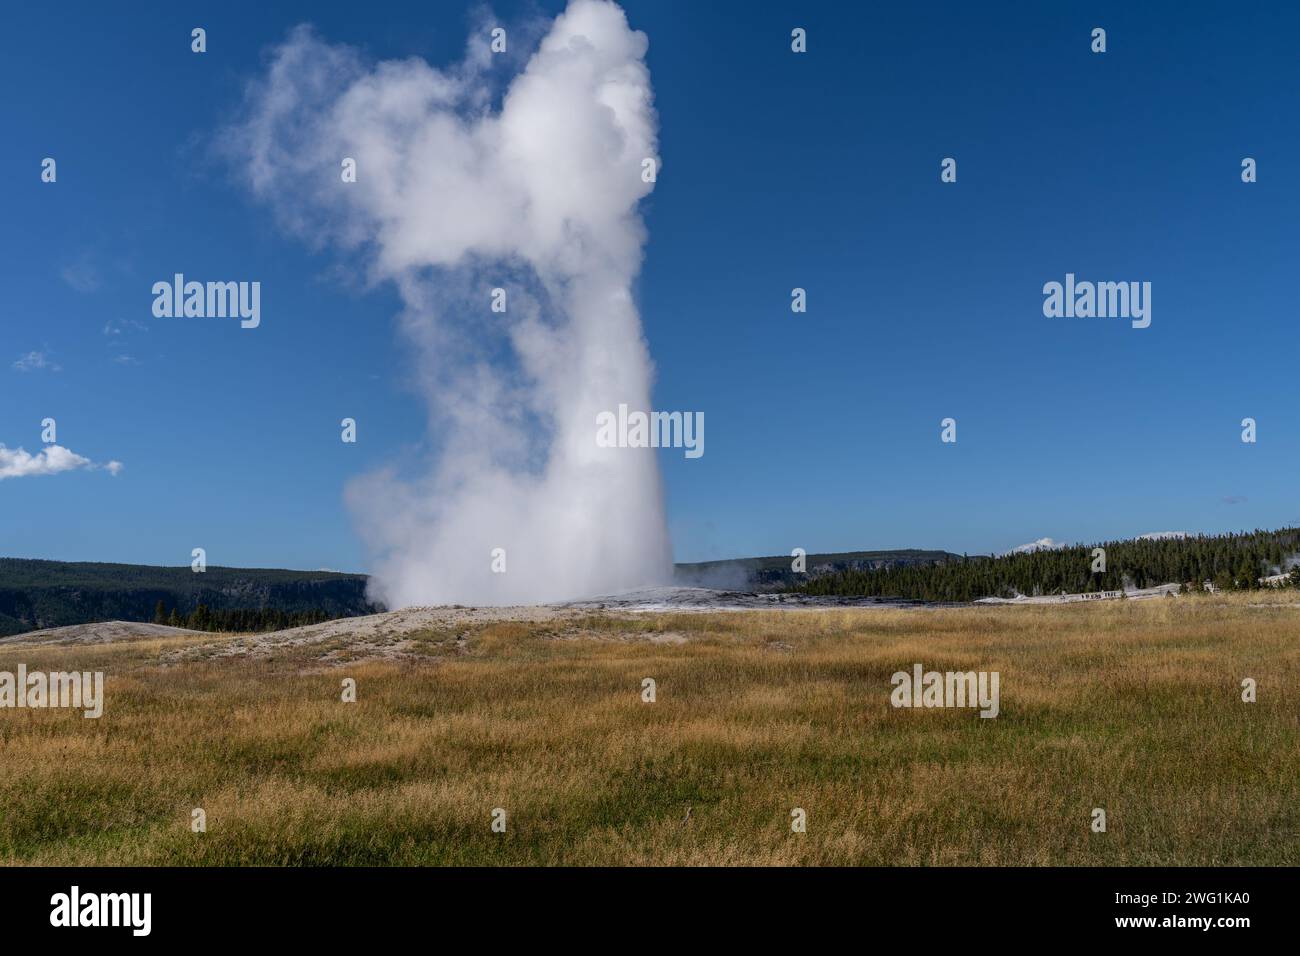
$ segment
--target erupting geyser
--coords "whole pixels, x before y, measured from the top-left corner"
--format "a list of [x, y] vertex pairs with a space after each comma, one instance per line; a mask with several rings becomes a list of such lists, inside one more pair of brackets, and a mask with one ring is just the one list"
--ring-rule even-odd
[[[402, 333], [412, 341], [429, 410], [433, 461], [423, 476], [406, 480], [388, 471], [358, 479], [348, 490], [348, 500], [375, 555], [374, 595], [392, 606], [438, 603], [509, 604], [582, 597], [666, 581], [672, 564], [653, 449], [597, 446], [596, 416], [624, 405], [649, 410], [652, 369], [631, 291], [646, 237], [637, 202], [654, 187], [641, 176], [645, 159], [656, 157], [656, 123], [643, 34], [630, 29], [622, 9], [604, 0], [573, 0], [495, 105], [491, 78], [507, 67], [488, 51], [490, 26], [473, 40], [463, 64], [443, 72], [416, 58], [368, 65], [351, 49], [326, 44], [302, 26], [274, 51], [267, 74], [250, 89], [246, 116], [232, 134], [254, 191], [271, 203], [286, 228], [359, 254], [373, 281], [393, 281], [403, 297]], [[505, 289], [505, 311], [491, 311], [492, 289]], [[342, 181], [344, 160], [354, 161], [355, 181]]]

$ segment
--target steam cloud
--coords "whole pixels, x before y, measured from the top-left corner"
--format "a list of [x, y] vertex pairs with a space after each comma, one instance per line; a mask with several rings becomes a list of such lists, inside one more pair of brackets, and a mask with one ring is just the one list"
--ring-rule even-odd
[[[272, 54], [267, 74], [250, 88], [246, 114], [232, 137], [254, 192], [268, 201], [285, 227], [314, 242], [330, 241], [366, 264], [371, 282], [393, 281], [402, 298], [401, 330], [412, 342], [430, 418], [431, 462], [420, 477], [407, 481], [389, 469], [349, 485], [348, 502], [375, 557], [372, 589], [389, 607], [437, 603], [528, 603], [608, 593], [665, 581], [672, 567], [657, 464], [652, 449], [596, 447], [596, 415], [623, 402], [648, 411], [653, 371], [631, 291], [646, 237], [637, 202], [654, 187], [642, 181], [642, 160], [658, 155], [645, 34], [631, 30], [620, 7], [603, 0], [572, 0], [495, 105], [491, 77], [503, 68], [488, 51], [488, 27], [470, 43], [464, 62], [444, 72], [417, 58], [368, 66], [354, 50], [324, 43], [308, 27], [298, 27]], [[490, 312], [490, 289], [506, 288], [508, 312]], [[356, 183], [341, 182], [342, 158], [356, 159]], [[505, 549], [506, 573], [493, 573], [491, 551]]]

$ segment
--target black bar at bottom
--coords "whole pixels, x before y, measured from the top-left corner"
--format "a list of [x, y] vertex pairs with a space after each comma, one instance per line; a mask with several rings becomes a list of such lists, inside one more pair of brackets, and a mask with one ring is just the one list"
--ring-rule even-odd
[[1098, 869], [264, 869], [9, 868], [0, 871], [0, 911], [5, 942], [34, 938], [115, 939], [128, 945], [196, 941], [374, 942], [414, 935], [460, 948], [477, 937], [494, 943], [513, 936], [533, 945], [592, 939], [655, 946], [686, 941], [666, 934], [669, 927], [691, 925], [691, 940], [763, 941], [787, 932], [806, 939], [845, 930], [874, 941], [1002, 940], [1054, 938], [1203, 939], [1230, 943], [1262, 930], [1275, 933], [1294, 927], [1294, 872], [1287, 869], [1202, 868]]

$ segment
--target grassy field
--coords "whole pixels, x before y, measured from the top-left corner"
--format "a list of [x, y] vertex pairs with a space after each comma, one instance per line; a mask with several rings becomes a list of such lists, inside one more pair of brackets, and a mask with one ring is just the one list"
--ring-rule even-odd
[[[217, 657], [161, 666], [159, 656], [190, 645], [223, 646], [218, 635], [88, 646], [0, 647], [0, 670], [103, 670], [107, 676], [105, 715], [96, 721], [66, 710], [0, 710], [0, 861], [9, 864], [410, 864], [1241, 865], [1300, 864], [1300, 602], [1285, 593], [1049, 607], [669, 614], [527, 623], [499, 622], [413, 635], [412, 660], [321, 663], [321, 648], [289, 648], [265, 660]], [[999, 670], [1001, 716], [982, 720], [974, 710], [902, 710], [889, 706], [890, 675], [917, 662], [937, 670]], [[1108, 832], [1090, 832], [1092, 808], [1106, 809]], [[1241, 701], [1244, 677], [1258, 681], [1258, 702]], [[344, 677], [357, 681], [357, 703], [340, 701]], [[807, 810], [807, 832], [790, 831], [794, 807]], [[191, 810], [206, 811], [207, 833], [191, 832]], [[506, 809], [506, 833], [491, 831], [492, 810]], [[657, 681], [657, 701], [640, 699], [644, 677]]]

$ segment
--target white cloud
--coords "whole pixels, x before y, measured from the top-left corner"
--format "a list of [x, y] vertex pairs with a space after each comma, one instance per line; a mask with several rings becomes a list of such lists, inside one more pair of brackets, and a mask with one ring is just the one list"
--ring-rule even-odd
[[20, 357], [11, 365], [14, 369], [24, 372], [39, 370], [48, 370], [54, 372], [61, 371], [61, 367], [53, 361], [47, 352], [34, 350]]
[[[602, 449], [595, 446], [596, 416], [621, 404], [648, 411], [652, 370], [632, 292], [646, 235], [637, 204], [654, 186], [642, 180], [642, 161], [659, 155], [644, 34], [630, 29], [622, 9], [604, 0], [572, 0], [493, 109], [492, 82], [508, 66], [486, 52], [487, 32], [476, 33], [463, 63], [442, 71], [417, 58], [368, 65], [355, 49], [329, 45], [301, 26], [271, 55], [267, 75], [251, 88], [244, 122], [230, 134], [252, 190], [270, 204], [285, 227], [312, 242], [327, 238], [367, 266], [372, 281], [393, 281], [405, 304], [399, 327], [411, 341], [439, 457], [417, 481], [402, 481], [385, 471], [351, 485], [348, 498], [373, 553], [376, 595], [393, 607], [417, 603], [523, 603], [604, 593], [666, 581], [672, 565], [656, 459], [650, 449]], [[509, 292], [506, 314], [489, 311], [489, 292], [498, 285]], [[356, 159], [356, 183], [341, 182], [341, 158]], [[505, 549], [507, 573], [492, 573], [490, 552]]]
[[10, 449], [0, 443], [0, 479], [52, 475], [67, 471], [104, 469], [115, 477], [122, 469], [122, 463], [115, 460], [99, 465], [65, 447], [55, 444], [44, 447], [35, 455], [28, 453], [22, 448]]
[[1184, 539], [1190, 535], [1183, 531], [1164, 531], [1162, 532], [1145, 533], [1138, 536], [1139, 540], [1153, 540]]
[[1054, 541], [1051, 537], [1044, 537], [1032, 542], [1014, 547], [1007, 552], [1007, 554], [1026, 553], [1032, 553], [1037, 551], [1061, 549], [1067, 547], [1067, 543]]

